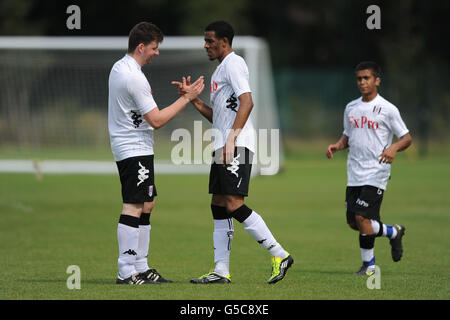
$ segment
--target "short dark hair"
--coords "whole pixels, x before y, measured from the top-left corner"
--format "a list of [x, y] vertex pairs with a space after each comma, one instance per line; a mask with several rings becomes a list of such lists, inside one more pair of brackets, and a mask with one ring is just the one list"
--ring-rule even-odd
[[227, 38], [229, 42], [229, 43], [231, 47], [234, 36], [234, 31], [232, 27], [228, 22], [224, 21], [215, 21], [206, 26], [205, 31], [205, 32], [210, 31], [214, 31], [216, 36], [218, 39]]
[[128, 47], [128, 53], [132, 53], [140, 43], [147, 45], [155, 40], [160, 44], [163, 40], [164, 36], [161, 30], [155, 25], [149, 22], [140, 22], [134, 26], [131, 30], [129, 34]]
[[372, 61], [362, 61], [364, 62], [360, 62], [355, 68], [355, 72], [368, 69], [369, 70], [371, 71], [375, 78], [380, 78], [381, 76], [381, 69], [378, 64]]

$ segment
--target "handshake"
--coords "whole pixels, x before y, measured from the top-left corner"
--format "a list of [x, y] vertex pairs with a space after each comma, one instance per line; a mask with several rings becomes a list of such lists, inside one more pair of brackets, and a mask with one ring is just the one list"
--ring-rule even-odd
[[179, 86], [178, 87], [178, 93], [180, 96], [185, 98], [190, 102], [195, 99], [200, 95], [203, 90], [205, 86], [204, 81], [204, 77], [200, 76], [195, 82], [191, 84], [191, 78], [189, 75], [186, 79], [186, 77], [182, 77], [182, 82], [176, 81], [172, 81], [171, 84]]

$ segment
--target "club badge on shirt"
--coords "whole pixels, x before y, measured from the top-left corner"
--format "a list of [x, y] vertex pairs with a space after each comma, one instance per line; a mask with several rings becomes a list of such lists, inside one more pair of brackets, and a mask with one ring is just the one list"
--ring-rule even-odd
[[153, 194], [153, 185], [151, 185], [150, 184], [149, 189], [149, 190], [148, 194], [151, 198]]

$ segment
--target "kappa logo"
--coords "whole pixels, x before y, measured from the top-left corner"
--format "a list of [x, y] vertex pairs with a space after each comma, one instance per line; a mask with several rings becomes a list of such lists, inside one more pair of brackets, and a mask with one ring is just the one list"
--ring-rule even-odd
[[124, 252], [122, 253], [124, 254], [134, 255], [132, 256], [136, 255], [138, 254], [134, 251], [135, 250], [130, 249]]
[[239, 154], [235, 157], [234, 157], [230, 164], [230, 165], [231, 166], [227, 167], [228, 172], [229, 171], [237, 177], [238, 177], [238, 173], [237, 172], [239, 169], [239, 161], [237, 160], [240, 156], [240, 154]]
[[138, 176], [139, 182], [137, 183], [137, 187], [138, 186], [147, 179], [150, 177], [146, 174], [150, 172], [148, 169], [147, 169], [139, 162], [140, 169], [138, 171]]
[[131, 119], [133, 120], [133, 124], [135, 128], [138, 128], [143, 121], [141, 118], [142, 118], [142, 115], [137, 112], [132, 110], [131, 112], [132, 114]]
[[233, 93], [230, 97], [230, 98], [226, 100], [227, 106], [226, 104], [226, 108], [228, 108], [235, 112], [237, 112], [237, 98], [235, 97], [235, 93]]

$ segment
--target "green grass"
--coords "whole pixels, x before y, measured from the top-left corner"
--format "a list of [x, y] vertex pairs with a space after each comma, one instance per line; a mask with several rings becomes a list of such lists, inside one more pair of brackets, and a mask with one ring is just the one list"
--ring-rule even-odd
[[[151, 219], [152, 228], [150, 250], [151, 265], [176, 283], [158, 286], [118, 286], [114, 284], [117, 271], [117, 224], [121, 208], [120, 185], [116, 175], [45, 175], [40, 181], [32, 174], [0, 174], [0, 266], [2, 273], [0, 280], [0, 299], [232, 299], [450, 299], [450, 257], [448, 253], [450, 238], [450, 166], [447, 157], [413, 161], [403, 154], [394, 163], [390, 182], [383, 201], [381, 216], [385, 223], [402, 222], [407, 228], [404, 244], [405, 250], [403, 260], [395, 264], [391, 259], [389, 241], [385, 238], [377, 238], [375, 249], [377, 264], [381, 269], [381, 290], [367, 290], [365, 277], [355, 277], [351, 275], [360, 265], [360, 253], [357, 233], [346, 227], [344, 203], [346, 179], [345, 153], [330, 161], [321, 154], [304, 158], [289, 156], [284, 169], [278, 176], [258, 176], [252, 180], [247, 205], [261, 214], [279, 242], [293, 255], [296, 261], [284, 280], [272, 287], [265, 283], [270, 273], [269, 256], [236, 221], [231, 260], [232, 285], [197, 286], [189, 284], [189, 279], [207, 272], [213, 267], [212, 230], [213, 224], [209, 207], [210, 197], [207, 193], [208, 176], [204, 175], [188, 175], [184, 176], [156, 175], [158, 191], [157, 204]], [[78, 265], [81, 270], [81, 290], [69, 290], [66, 286], [67, 275], [66, 270], [69, 265]]]

